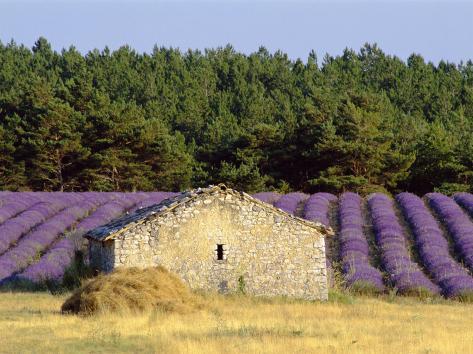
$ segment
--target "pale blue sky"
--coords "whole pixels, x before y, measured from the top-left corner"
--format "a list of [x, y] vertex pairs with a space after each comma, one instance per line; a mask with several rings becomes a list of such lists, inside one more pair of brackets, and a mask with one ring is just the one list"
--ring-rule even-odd
[[436, 63], [441, 59], [457, 62], [473, 59], [473, 0], [460, 2], [419, 0], [415, 1], [361, 1], [357, 0], [331, 1], [280, 1], [261, 0], [257, 1], [239, 0], [208, 1], [192, 0], [165, 1], [57, 0], [53, 1], [27, 0], [12, 1], [0, 0], [0, 40], [5, 43], [11, 39], [31, 47], [39, 36], [45, 36], [57, 50], [73, 45], [84, 53], [94, 48], [103, 49], [107, 44], [112, 50], [126, 43], [140, 52], [150, 52], [154, 45], [178, 47], [182, 50], [223, 46], [230, 42], [238, 51], [246, 53], [256, 51], [261, 44], [273, 51], [280, 49], [292, 57], [305, 59], [313, 48], [321, 59], [326, 52], [333, 55], [340, 54], [346, 46], [357, 50], [366, 42], [376, 42], [386, 52], [406, 59], [409, 54], [415, 52]]

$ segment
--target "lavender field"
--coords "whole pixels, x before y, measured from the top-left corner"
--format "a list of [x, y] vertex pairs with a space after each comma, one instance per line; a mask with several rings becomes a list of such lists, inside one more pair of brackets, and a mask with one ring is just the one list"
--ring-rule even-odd
[[[401, 295], [420, 294], [430, 296], [440, 295], [448, 298], [473, 299], [473, 194], [459, 193], [451, 198], [438, 193], [430, 193], [421, 198], [411, 193], [401, 193], [393, 198], [383, 194], [376, 193], [363, 198], [354, 193], [345, 193], [338, 196], [326, 193], [306, 194], [297, 192], [284, 195], [271, 192], [263, 192], [253, 195], [257, 198], [295, 215], [331, 226], [335, 232], [335, 236], [327, 238], [326, 244], [328, 272], [331, 286], [339, 286], [358, 291], [368, 291], [377, 293], [394, 292]], [[25, 281], [38, 284], [49, 282], [59, 283], [79, 250], [85, 246], [81, 236], [89, 230], [106, 223], [121, 215], [159, 202], [174, 195], [170, 192], [107, 193], [93, 192], [77, 193], [17, 192], [0, 192], [0, 284], [8, 284], [14, 281]]]

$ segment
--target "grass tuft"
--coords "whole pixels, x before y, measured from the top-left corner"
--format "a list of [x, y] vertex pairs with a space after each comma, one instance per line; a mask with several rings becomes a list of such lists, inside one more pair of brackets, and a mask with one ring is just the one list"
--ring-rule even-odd
[[383, 291], [378, 288], [371, 283], [363, 281], [358, 280], [353, 283], [348, 289], [351, 293], [359, 295], [363, 295], [374, 296], [382, 294]]
[[354, 304], [356, 300], [354, 296], [352, 296], [349, 292], [338, 289], [329, 289], [329, 292], [328, 301], [332, 303], [349, 304]]
[[471, 291], [463, 291], [453, 298], [454, 299], [461, 302], [468, 303], [473, 303], [473, 292]]

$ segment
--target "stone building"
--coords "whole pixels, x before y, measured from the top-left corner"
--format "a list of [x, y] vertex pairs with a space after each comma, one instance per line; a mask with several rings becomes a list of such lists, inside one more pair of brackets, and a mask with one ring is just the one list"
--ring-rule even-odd
[[86, 234], [89, 241], [89, 258], [91, 266], [98, 270], [107, 272], [122, 266], [136, 266], [143, 267], [161, 265], [178, 275], [192, 288], [225, 292], [242, 291], [250, 294], [267, 296], [280, 295], [308, 299], [327, 299], [327, 285], [324, 235], [332, 233], [330, 228], [294, 216], [243, 193], [219, 185], [185, 192], [152, 206], [144, 208], [115, 220]]

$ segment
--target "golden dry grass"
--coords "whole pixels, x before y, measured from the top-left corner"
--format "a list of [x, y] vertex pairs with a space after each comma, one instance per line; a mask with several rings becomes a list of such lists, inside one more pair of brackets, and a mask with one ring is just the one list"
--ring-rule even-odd
[[126, 314], [131, 313], [149, 312], [155, 310], [184, 313], [190, 312], [199, 307], [199, 298], [190, 292], [188, 288], [179, 278], [162, 267], [152, 267], [144, 269], [133, 268], [117, 268], [113, 273], [99, 276], [89, 281], [74, 292], [72, 296], [65, 301], [61, 308], [62, 312], [77, 313], [84, 315], [109, 312]]
[[288, 353], [468, 353], [473, 350], [473, 305], [442, 301], [436, 304], [421, 303], [417, 300], [402, 298], [393, 299], [347, 298], [342, 296], [339, 300], [326, 303], [315, 303], [278, 299], [268, 300], [237, 296], [227, 298], [215, 295], [206, 295], [206, 309], [184, 314], [151, 311], [140, 315], [119, 315], [105, 314], [87, 317], [60, 314], [60, 307], [67, 296], [55, 296], [44, 293], [1, 293], [0, 298], [0, 352], [70, 353], [81, 352], [92, 353], [121, 352], [160, 353], [259, 353], [263, 352]]

